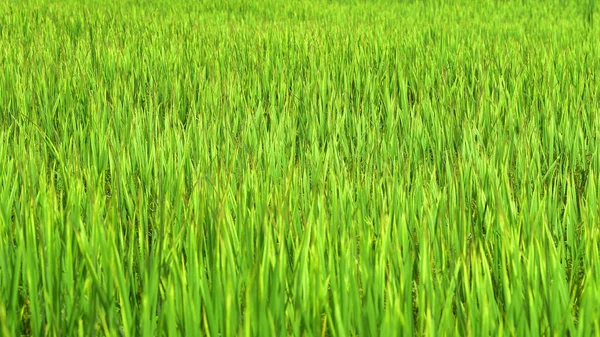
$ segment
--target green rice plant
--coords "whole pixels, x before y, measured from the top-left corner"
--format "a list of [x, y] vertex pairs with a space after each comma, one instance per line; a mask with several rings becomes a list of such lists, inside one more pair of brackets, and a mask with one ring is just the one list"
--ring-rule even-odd
[[597, 335], [600, 330], [599, 218], [600, 124], [598, 116], [600, 84], [599, 31], [593, 24], [594, 2], [589, 2], [590, 17], [581, 21], [581, 3], [562, 1], [445, 1], [441, 2], [229, 0], [222, 2], [65, 0], [36, 2], [0, 2], [0, 336], [177, 336], [374, 336]]

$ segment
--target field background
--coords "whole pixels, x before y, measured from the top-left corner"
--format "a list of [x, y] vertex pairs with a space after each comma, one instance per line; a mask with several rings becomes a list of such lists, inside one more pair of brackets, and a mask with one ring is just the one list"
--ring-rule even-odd
[[98, 1], [0, 2], [0, 336], [412, 336], [490, 336], [588, 336], [600, 334], [600, 29], [594, 1], [381, 1], [377, 2], [245, 1], [200, 2], [196, 1]]

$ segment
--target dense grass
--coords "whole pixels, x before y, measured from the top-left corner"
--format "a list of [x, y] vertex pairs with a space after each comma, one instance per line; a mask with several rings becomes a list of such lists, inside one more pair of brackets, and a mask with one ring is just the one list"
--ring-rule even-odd
[[0, 3], [0, 335], [223, 336], [392, 336], [429, 335], [587, 336], [600, 334], [600, 31], [594, 25], [592, 3], [474, 1], [391, 3], [229, 2], [186, 5], [174, 2], [98, 2]]

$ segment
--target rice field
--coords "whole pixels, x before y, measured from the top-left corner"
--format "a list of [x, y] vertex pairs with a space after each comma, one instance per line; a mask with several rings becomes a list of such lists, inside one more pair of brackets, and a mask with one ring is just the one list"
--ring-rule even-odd
[[414, 1], [226, 0], [221, 2], [145, 1], [24, 1], [0, 0], [0, 336], [599, 336], [600, 328], [600, 33], [595, 1], [502, 1], [482, 0]]

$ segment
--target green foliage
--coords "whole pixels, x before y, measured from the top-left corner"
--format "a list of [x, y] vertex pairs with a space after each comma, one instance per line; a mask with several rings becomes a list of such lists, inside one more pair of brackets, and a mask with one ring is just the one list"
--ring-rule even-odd
[[395, 336], [428, 335], [588, 336], [600, 334], [600, 120], [600, 32], [583, 19], [579, 4], [529, 1], [379, 2], [232, 1], [188, 4], [174, 1], [94, 1], [82, 2], [0, 3], [0, 336], [179, 336]]

